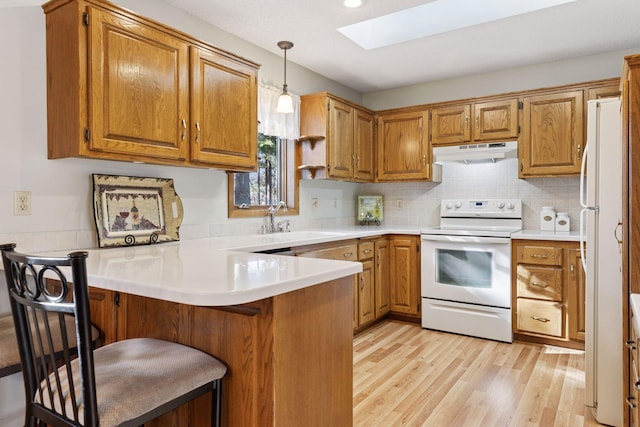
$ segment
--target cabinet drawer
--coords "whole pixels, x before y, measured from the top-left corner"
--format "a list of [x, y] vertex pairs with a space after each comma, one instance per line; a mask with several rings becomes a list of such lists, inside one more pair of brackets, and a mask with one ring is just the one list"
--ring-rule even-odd
[[554, 265], [558, 266], [562, 265], [562, 248], [558, 248], [549, 246], [518, 246], [517, 251], [517, 262], [520, 263], [547, 265]]
[[563, 337], [563, 305], [555, 302], [518, 298], [517, 303], [517, 327], [519, 331], [548, 335], [558, 337]]
[[336, 260], [357, 261], [358, 259], [358, 244], [349, 244], [340, 246], [323, 249], [300, 253], [299, 256], [315, 258], [332, 259]]
[[368, 241], [370, 242], [360, 242], [358, 245], [358, 259], [361, 260], [370, 259], [373, 257], [374, 249], [374, 245], [373, 241]]
[[562, 268], [556, 267], [542, 267], [519, 264], [517, 266], [517, 297], [523, 297], [534, 298], [553, 301], [562, 301], [563, 297]]

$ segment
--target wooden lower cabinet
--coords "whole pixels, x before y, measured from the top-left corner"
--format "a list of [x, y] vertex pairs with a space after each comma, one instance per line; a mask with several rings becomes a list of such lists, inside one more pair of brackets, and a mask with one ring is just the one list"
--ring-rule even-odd
[[583, 349], [585, 337], [585, 276], [582, 267], [578, 242], [523, 240], [512, 240], [513, 331], [515, 339], [547, 343], [560, 346]]
[[375, 240], [374, 244], [375, 250], [375, 269], [374, 273], [375, 301], [375, 319], [383, 318], [390, 310], [390, 259], [389, 241], [386, 237], [381, 239]]
[[392, 235], [389, 240], [390, 254], [389, 258], [390, 262], [389, 272], [390, 276], [390, 312], [401, 315], [416, 319], [420, 319], [421, 313], [420, 286], [420, 240], [419, 236], [407, 235]]
[[[339, 279], [243, 305], [223, 307], [202, 307], [170, 302], [128, 294], [97, 290], [104, 298], [93, 299], [91, 304], [92, 320], [105, 334], [107, 343], [134, 337], [153, 337], [177, 342], [200, 349], [219, 358], [228, 368], [223, 384], [222, 425], [230, 426], [352, 425], [353, 334], [350, 326], [352, 295], [352, 277]], [[210, 424], [211, 398], [208, 394], [145, 425], [154, 426], [201, 426]]]
[[628, 425], [632, 427], [638, 427], [640, 424], [640, 411], [638, 407], [639, 401], [638, 385], [640, 385], [640, 363], [638, 346], [640, 345], [640, 336], [637, 331], [635, 325], [634, 317], [632, 312], [630, 312], [630, 337], [626, 340], [625, 345], [628, 349], [629, 367], [629, 386], [628, 391], [626, 394], [626, 403], [629, 409], [629, 421]]

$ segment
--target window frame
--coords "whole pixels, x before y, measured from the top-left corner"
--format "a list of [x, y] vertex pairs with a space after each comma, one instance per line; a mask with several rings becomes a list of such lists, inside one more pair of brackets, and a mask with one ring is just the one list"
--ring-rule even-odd
[[[282, 168], [286, 175], [284, 187], [286, 193], [285, 196], [287, 207], [287, 211], [279, 210], [276, 215], [281, 216], [299, 215], [299, 182], [300, 178], [297, 168], [298, 149], [296, 141], [292, 139], [280, 139], [281, 143], [286, 144], [286, 148], [282, 154], [283, 159], [286, 166]], [[228, 201], [227, 199], [228, 218], [249, 218], [267, 216], [267, 213], [269, 205], [252, 205], [245, 208], [241, 208], [234, 204], [235, 184], [235, 173], [243, 173], [229, 171], [227, 174]]]

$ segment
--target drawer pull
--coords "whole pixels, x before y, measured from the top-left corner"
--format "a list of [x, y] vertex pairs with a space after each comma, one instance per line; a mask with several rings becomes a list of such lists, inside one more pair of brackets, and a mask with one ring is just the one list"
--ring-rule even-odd
[[640, 391], [640, 381], [636, 381], [634, 384], [634, 387], [636, 391]]
[[629, 349], [632, 350], [636, 350], [636, 341], [630, 339], [625, 342], [625, 346]]
[[371, 252], [373, 251], [370, 249], [365, 249], [362, 251], [366, 254], [370, 253]]
[[530, 316], [532, 319], [543, 323], [547, 323], [550, 322], [550, 319], [546, 318], [539, 317], [535, 316]]
[[541, 288], [547, 288], [548, 286], [548, 285], [543, 283], [537, 282], [531, 282], [530, 284], [533, 286]]
[[543, 259], [549, 258], [549, 254], [545, 253], [546, 254], [530, 254], [531, 259], [532, 258]]
[[353, 253], [351, 252], [347, 253], [344, 253], [344, 257], [347, 258], [352, 257], [353, 255]]
[[636, 408], [635, 399], [636, 398], [632, 396], [628, 396], [625, 400], [628, 406], [632, 408], [632, 409]]

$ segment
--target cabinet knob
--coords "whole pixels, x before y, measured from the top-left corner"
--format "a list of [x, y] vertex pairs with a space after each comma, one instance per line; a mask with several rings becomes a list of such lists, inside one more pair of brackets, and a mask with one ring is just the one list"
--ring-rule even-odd
[[198, 143], [199, 143], [201, 130], [199, 123], [200, 122], [196, 122], [195, 126], [196, 128], [196, 133], [195, 142]]
[[181, 139], [184, 140], [185, 140], [187, 127], [186, 124], [186, 120], [184, 119], [183, 118], [181, 122], [182, 130]]
[[626, 341], [625, 344], [626, 347], [631, 350], [635, 350], [637, 348], [636, 345], [636, 341], [632, 339], [630, 339]]
[[635, 409], [636, 407], [635, 401], [635, 397], [631, 396], [628, 396], [625, 400], [626, 403], [630, 408]]

